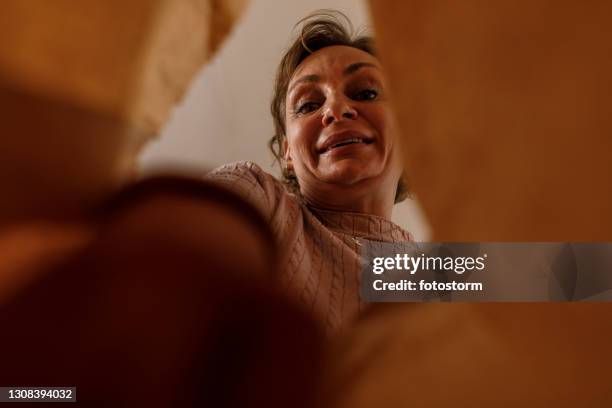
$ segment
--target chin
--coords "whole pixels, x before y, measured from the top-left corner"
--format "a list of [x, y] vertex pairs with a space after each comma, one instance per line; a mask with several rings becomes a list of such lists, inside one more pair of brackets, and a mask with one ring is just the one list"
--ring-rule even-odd
[[326, 182], [337, 184], [352, 185], [373, 176], [373, 171], [368, 165], [356, 160], [344, 160], [335, 164], [329, 170], [324, 178]]

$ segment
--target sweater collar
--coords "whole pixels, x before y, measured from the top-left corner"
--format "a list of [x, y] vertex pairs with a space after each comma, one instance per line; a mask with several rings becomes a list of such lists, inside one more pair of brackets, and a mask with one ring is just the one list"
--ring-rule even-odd
[[320, 209], [309, 205], [308, 208], [317, 218], [320, 222], [331, 230], [356, 237], [385, 242], [409, 242], [413, 240], [409, 233], [393, 222], [382, 217], [363, 213], [344, 212]]

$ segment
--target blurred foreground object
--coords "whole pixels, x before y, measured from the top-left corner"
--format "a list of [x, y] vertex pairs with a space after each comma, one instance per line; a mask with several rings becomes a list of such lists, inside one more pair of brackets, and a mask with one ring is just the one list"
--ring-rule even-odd
[[612, 14], [612, 3], [604, 1], [584, 2], [538, 0], [530, 2], [476, 0], [465, 2], [445, 0], [392, 2], [384, 0], [370, 2], [381, 60], [388, 74], [411, 184], [432, 226], [434, 241], [577, 241], [612, 240], [612, 191], [610, 187], [612, 140], [612, 36], [608, 16]]
[[217, 47], [244, 6], [244, 1], [185, 0], [87, 1], [14, 1], [0, 4], [0, 109], [2, 113], [0, 149], [0, 308], [2, 363], [0, 384], [12, 386], [77, 386], [77, 402], [100, 406], [211, 406], [218, 407], [309, 406], [320, 351], [319, 334], [311, 318], [276, 290], [276, 251], [268, 228], [257, 212], [234, 195], [202, 181], [172, 176], [132, 184], [136, 156], [143, 144], [156, 134], [187, 87], [190, 79]]
[[[59, 239], [61, 227], [42, 226], [34, 245], [20, 229], [27, 228], [31, 237], [36, 235], [34, 223], [50, 220], [72, 221], [87, 217], [92, 210], [136, 175], [136, 157], [144, 144], [156, 134], [186, 89], [192, 77], [217, 48], [246, 5], [246, 0], [189, 0], [178, 2], [168, 0], [104, 1], [26, 1], [10, 0], [0, 5], [0, 109], [2, 115], [0, 147], [0, 225], [4, 230], [0, 241], [5, 243], [0, 255], [9, 253], [13, 259], [20, 258], [18, 246], [30, 258], [40, 258], [37, 254], [48, 252], [41, 236], [53, 236], [48, 245], [58, 247], [65, 240], [65, 251], [78, 246], [78, 239]], [[26, 272], [5, 262], [0, 271], [0, 299], [9, 292], [14, 280], [24, 281]], [[65, 222], [66, 235], [86, 237], [88, 233], [79, 227], [71, 228]], [[14, 241], [9, 250], [7, 235], [22, 237], [23, 246]]]
[[136, 172], [136, 156], [144, 144], [158, 132], [185, 91], [193, 76], [212, 55], [246, 5], [246, 0], [186, 0], [82, 1], [9, 0], [0, 4], [0, 109], [2, 113], [2, 138], [0, 142], [0, 190], [4, 198], [0, 203], [0, 225], [8, 218], [29, 218], [33, 215], [73, 215], [86, 209], [115, 190]]
[[196, 180], [169, 177], [149, 180], [129, 187], [112, 200], [89, 226], [96, 231], [93, 239], [81, 250], [54, 266], [0, 308], [0, 323], [4, 329], [0, 345], [11, 352], [4, 355], [0, 372], [0, 383], [14, 385], [71, 385], [77, 387], [77, 400], [82, 403], [109, 406], [202, 406], [227, 407], [310, 406], [322, 344], [314, 321], [276, 289], [275, 252], [271, 233], [256, 211], [235, 196], [217, 187]]
[[545, 303], [483, 304], [405, 304], [376, 304], [351, 332], [336, 344], [332, 354], [332, 364], [325, 379], [329, 406], [359, 408], [366, 407], [399, 408], [409, 406], [428, 408], [433, 407], [606, 407], [612, 405], [612, 355], [610, 341], [612, 334], [610, 307], [594, 303], [564, 304]]
[[123, 121], [127, 124], [146, 131], [159, 131], [176, 102], [180, 99], [194, 75], [212, 55], [246, 6], [248, 0], [133, 0], [128, 2], [117, 0], [75, 2], [71, 0], [58, 0], [51, 2], [43, 0], [10, 0], [2, 3], [0, 15], [0, 79], [12, 87], [53, 98]]
[[[600, 1], [584, 3], [561, 1], [418, 1], [395, 2], [380, 0], [370, 1], [381, 60], [388, 74], [411, 184], [432, 226], [434, 241], [612, 241], [612, 191], [610, 187], [612, 139], [611, 97], [612, 91], [612, 32], [608, 22], [612, 3]], [[612, 304], [533, 304], [403, 304], [375, 304], [354, 330], [339, 341], [330, 356], [328, 402], [335, 407], [471, 407], [478, 406], [599, 407], [612, 405]]]

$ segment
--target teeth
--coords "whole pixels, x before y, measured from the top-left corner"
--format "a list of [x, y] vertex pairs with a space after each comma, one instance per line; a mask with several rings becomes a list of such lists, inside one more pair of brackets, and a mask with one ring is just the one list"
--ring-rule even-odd
[[363, 139], [359, 138], [352, 138], [343, 141], [332, 146], [329, 148], [334, 148], [339, 146], [354, 143], [361, 143]]

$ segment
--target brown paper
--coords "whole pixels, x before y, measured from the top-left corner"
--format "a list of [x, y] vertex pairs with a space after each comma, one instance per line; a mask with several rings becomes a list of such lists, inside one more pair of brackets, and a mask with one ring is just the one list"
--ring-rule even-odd
[[431, 224], [435, 240], [550, 241], [612, 239], [612, 190], [610, 186], [612, 139], [612, 75], [612, 31], [609, 26], [612, 4], [608, 2], [533, 1], [529, 2], [479, 0], [464, 2], [448, 0], [400, 2], [377, 0], [370, 3], [381, 59], [388, 73], [399, 123], [409, 178]]

